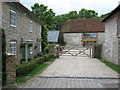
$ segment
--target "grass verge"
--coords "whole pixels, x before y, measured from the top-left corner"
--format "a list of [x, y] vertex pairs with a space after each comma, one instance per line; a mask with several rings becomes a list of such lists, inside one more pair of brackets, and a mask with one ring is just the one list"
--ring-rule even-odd
[[55, 58], [51, 58], [51, 59], [46, 62], [53, 62], [57, 59]]
[[48, 64], [42, 64], [40, 65], [30, 73], [26, 75], [20, 77], [16, 77], [16, 83], [25, 83], [29, 78], [34, 76], [39, 72], [43, 70], [44, 68], [48, 66]]
[[[48, 66], [50, 64], [42, 64], [38, 66], [38, 67], [28, 74], [18, 77], [16, 77], [16, 83], [19, 83], [17, 84], [22, 83], [23, 83], [27, 82], [30, 78], [35, 76], [36, 75]], [[51, 58], [51, 59], [46, 62], [53, 62], [57, 59], [55, 58]]]
[[120, 74], [120, 67], [119, 67], [116, 65], [112, 63], [108, 62], [101, 58], [97, 58], [98, 60], [105, 64], [109, 67], [115, 71], [119, 74]]

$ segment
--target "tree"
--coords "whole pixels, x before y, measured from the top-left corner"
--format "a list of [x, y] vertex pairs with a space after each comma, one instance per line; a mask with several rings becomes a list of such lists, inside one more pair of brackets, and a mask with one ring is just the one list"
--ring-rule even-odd
[[42, 29], [43, 27], [41, 34], [42, 40], [41, 45], [42, 43], [42, 52], [45, 53], [45, 48], [49, 47], [48, 46], [48, 42], [47, 35], [48, 37], [47, 33], [48, 35], [48, 29], [44, 24], [43, 26]]
[[54, 28], [57, 30], [61, 30], [60, 29], [63, 23], [65, 23], [67, 20], [72, 19], [76, 19], [89, 18], [98, 18], [98, 13], [93, 10], [81, 9], [78, 14], [77, 11], [70, 11], [69, 13], [56, 16], [53, 17], [54, 22], [53, 27]]
[[108, 12], [110, 13], [103, 14], [99, 17], [101, 18], [104, 18], [110, 14], [112, 12]]
[[52, 9], [48, 9], [48, 6], [44, 6], [43, 4], [40, 5], [38, 3], [34, 4], [32, 7], [31, 5], [32, 11], [33, 13], [38, 16], [39, 19], [43, 24], [44, 25], [50, 30], [54, 28], [52, 28], [53, 22], [53, 18], [55, 15], [55, 14]]
[[97, 13], [93, 10], [88, 10], [83, 8], [83, 10], [82, 8], [79, 12], [79, 16], [78, 17], [79, 19], [84, 18], [98, 18], [98, 13]]

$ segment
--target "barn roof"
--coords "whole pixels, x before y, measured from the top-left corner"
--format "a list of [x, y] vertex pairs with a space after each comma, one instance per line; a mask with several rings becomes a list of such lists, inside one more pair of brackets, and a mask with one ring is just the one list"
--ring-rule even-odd
[[102, 19], [71, 19], [67, 21], [62, 25], [61, 32], [68, 33], [78, 33], [93, 32], [104, 32], [105, 30], [105, 25], [102, 21]]

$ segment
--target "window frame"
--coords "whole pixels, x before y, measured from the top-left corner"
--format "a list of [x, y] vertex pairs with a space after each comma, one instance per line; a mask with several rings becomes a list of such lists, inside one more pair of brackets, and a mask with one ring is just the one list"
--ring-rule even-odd
[[[16, 55], [17, 55], [17, 42], [15, 41], [11, 41], [10, 44], [10, 53]], [[16, 47], [12, 47], [11, 48], [12, 44], [16, 44], [15, 45], [12, 45]], [[15, 50], [15, 51], [14, 52], [14, 50]]]
[[29, 32], [33, 32], [32, 27], [33, 27], [32, 20], [29, 20], [29, 25], [28, 26]]
[[[17, 26], [17, 12], [13, 10], [10, 10], [10, 26], [15, 27]], [[15, 14], [13, 17], [11, 13]], [[16, 14], [16, 18], [15, 16]]]

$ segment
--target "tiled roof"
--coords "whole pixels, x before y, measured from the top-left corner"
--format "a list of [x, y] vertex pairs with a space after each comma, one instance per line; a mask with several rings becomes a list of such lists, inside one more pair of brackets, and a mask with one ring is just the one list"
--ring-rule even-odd
[[52, 30], [48, 31], [48, 42], [58, 42], [59, 32], [58, 30]]
[[65, 32], [69, 33], [67, 32], [72, 33], [77, 33], [80, 32], [78, 33], [82, 32], [80, 33], [89, 32], [104, 32], [105, 30], [105, 25], [102, 21], [102, 19], [71, 19], [67, 21], [62, 25], [61, 32], [62, 32], [66, 33]]

